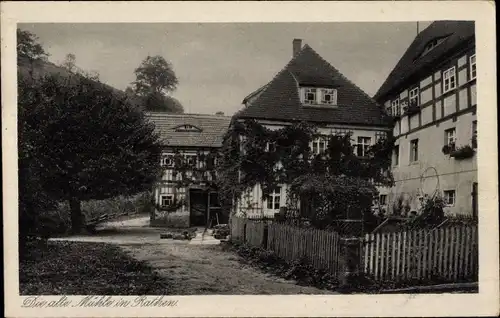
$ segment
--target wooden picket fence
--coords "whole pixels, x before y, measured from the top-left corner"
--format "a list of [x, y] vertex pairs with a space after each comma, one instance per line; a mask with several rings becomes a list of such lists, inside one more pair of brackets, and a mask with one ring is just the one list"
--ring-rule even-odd
[[[477, 279], [478, 271], [478, 238], [476, 225], [458, 225], [450, 227], [436, 229], [414, 230], [386, 233], [369, 234], [365, 236], [361, 265], [364, 272], [378, 281], [403, 281], [443, 279], [453, 281], [464, 279]], [[287, 262], [293, 262], [305, 257], [315, 268], [326, 269], [337, 277], [341, 274], [344, 256], [341, 251], [341, 236], [336, 232], [307, 228], [302, 228], [292, 225], [280, 223], [265, 222], [233, 217], [231, 221], [231, 239], [237, 242], [244, 242], [253, 247], [261, 247], [274, 252]]]
[[477, 226], [471, 225], [463, 225], [452, 227], [427, 230], [414, 230], [390, 233], [367, 234], [365, 238], [365, 244], [363, 265], [365, 273], [369, 274], [377, 280], [388, 280], [395, 281], [434, 278], [438, 277], [442, 279], [456, 280], [478, 276], [478, 249]]
[[338, 234], [334, 232], [311, 229], [305, 229], [283, 224], [274, 223], [268, 226], [268, 243], [267, 248], [275, 252], [280, 257], [289, 262], [292, 262], [304, 257], [308, 259], [315, 268], [322, 269], [326, 269], [334, 275], [338, 275], [341, 262], [340, 257], [340, 238]]

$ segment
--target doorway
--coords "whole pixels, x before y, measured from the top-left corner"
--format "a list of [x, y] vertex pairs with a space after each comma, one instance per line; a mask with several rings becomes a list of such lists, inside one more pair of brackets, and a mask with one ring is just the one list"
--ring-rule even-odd
[[190, 203], [190, 226], [206, 226], [208, 217], [208, 197], [207, 192], [202, 190], [196, 189], [191, 189], [189, 193]]

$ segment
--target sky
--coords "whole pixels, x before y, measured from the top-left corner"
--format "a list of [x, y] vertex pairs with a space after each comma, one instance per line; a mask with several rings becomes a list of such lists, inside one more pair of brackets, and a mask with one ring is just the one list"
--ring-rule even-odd
[[230, 116], [243, 107], [241, 103], [244, 97], [268, 82], [288, 63], [292, 56], [292, 42], [294, 38], [302, 39], [304, 44], [308, 44], [326, 60], [369, 95], [373, 96], [420, 30], [428, 26], [431, 22], [420, 22], [417, 30], [417, 22], [370, 23], [339, 22], [335, 23], [101, 23], [80, 23], [76, 24], [56, 23], [19, 24], [19, 28], [34, 33], [50, 55], [48, 60], [59, 65], [69, 53], [75, 54], [77, 66], [87, 71], [97, 71], [100, 75], [100, 80], [123, 91], [135, 78], [134, 71], [147, 56], [161, 55], [171, 63], [179, 81], [179, 86], [171, 95], [181, 102], [186, 113], [212, 114], [221, 111]]

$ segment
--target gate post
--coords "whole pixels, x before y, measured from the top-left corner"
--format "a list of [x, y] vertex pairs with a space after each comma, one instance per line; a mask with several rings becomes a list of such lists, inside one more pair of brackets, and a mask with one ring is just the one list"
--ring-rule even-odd
[[342, 237], [340, 238], [344, 263], [342, 270], [340, 282], [341, 287], [346, 288], [351, 288], [357, 285], [357, 281], [362, 267], [361, 263], [362, 257], [362, 246], [363, 238], [359, 237]]

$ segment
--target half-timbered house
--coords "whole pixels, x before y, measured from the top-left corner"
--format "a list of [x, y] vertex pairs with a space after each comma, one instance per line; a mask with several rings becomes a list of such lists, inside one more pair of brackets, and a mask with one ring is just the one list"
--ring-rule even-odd
[[215, 168], [217, 153], [222, 144], [222, 139], [230, 123], [230, 117], [220, 115], [149, 113], [148, 118], [154, 123], [163, 145], [163, 149], [161, 158], [162, 174], [161, 178], [155, 185], [153, 191], [155, 208], [151, 215], [151, 225], [156, 226], [180, 227], [209, 226], [217, 223], [227, 223], [227, 217], [221, 210], [217, 192], [214, 186], [216, 176]]

